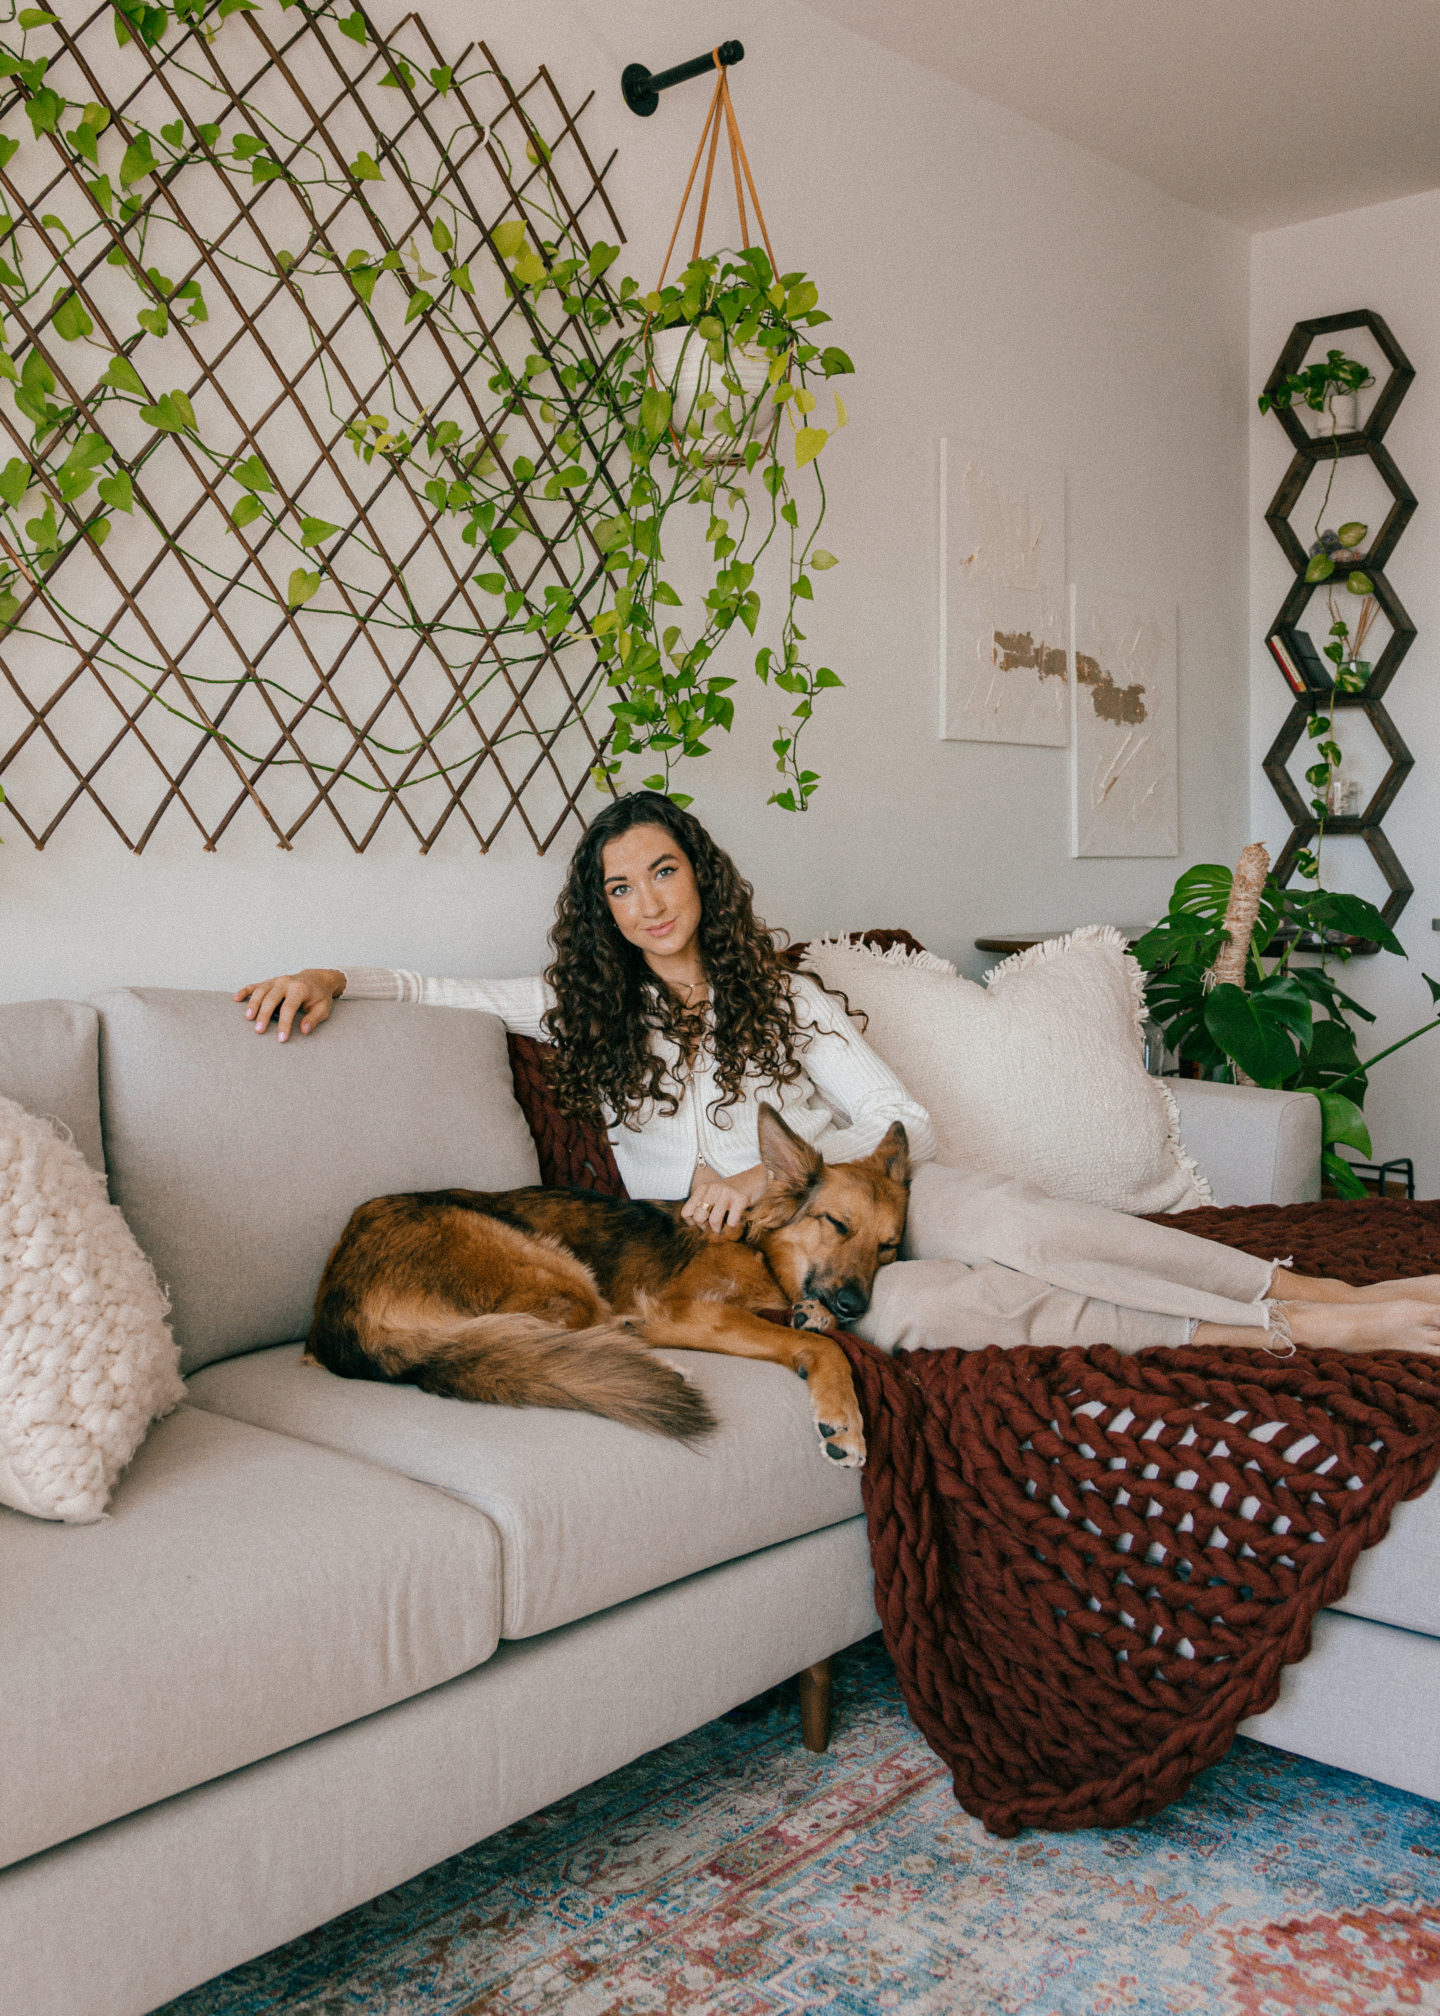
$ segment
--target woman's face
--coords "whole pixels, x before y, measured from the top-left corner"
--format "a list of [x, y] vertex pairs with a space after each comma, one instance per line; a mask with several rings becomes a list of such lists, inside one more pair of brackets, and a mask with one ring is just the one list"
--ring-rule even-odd
[[691, 864], [672, 834], [662, 825], [648, 824], [635, 826], [605, 845], [602, 854], [602, 870], [607, 903], [621, 934], [640, 949], [652, 967], [660, 969], [692, 953], [701, 918], [700, 898]]

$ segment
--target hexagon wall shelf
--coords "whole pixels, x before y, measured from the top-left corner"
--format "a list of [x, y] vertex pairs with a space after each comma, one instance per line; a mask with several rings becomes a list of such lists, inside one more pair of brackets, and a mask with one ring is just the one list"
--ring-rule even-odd
[[1270, 627], [1270, 634], [1300, 628], [1313, 595], [1334, 582], [1308, 583], [1303, 579], [1309, 556], [1289, 520], [1315, 467], [1332, 456], [1368, 458], [1393, 501], [1383, 522], [1358, 562], [1374, 584], [1375, 598], [1392, 631], [1362, 692], [1298, 697], [1262, 764], [1293, 828], [1273, 869], [1278, 883], [1288, 882], [1299, 854], [1319, 833], [1319, 821], [1287, 768], [1316, 708], [1358, 709], [1366, 715], [1390, 763], [1383, 778], [1360, 815], [1326, 817], [1325, 831], [1328, 836], [1354, 835], [1364, 840], [1389, 889], [1382, 913], [1393, 926], [1414, 889], [1381, 824], [1415, 761], [1383, 704], [1383, 696], [1417, 633], [1384, 570], [1416, 506], [1416, 499], [1382, 440], [1415, 372], [1383, 319], [1370, 309], [1298, 321], [1284, 345], [1264, 390], [1269, 394], [1302, 365], [1316, 338], [1362, 327], [1371, 334], [1390, 370], [1362, 427], [1335, 436], [1309, 433], [1294, 409], [1272, 408], [1296, 452], [1264, 517], [1297, 577]]

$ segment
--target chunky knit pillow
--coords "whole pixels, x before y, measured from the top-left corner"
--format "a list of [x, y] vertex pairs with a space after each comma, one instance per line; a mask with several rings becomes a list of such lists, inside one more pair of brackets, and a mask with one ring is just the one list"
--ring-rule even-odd
[[554, 1098], [547, 1064], [554, 1045], [510, 1033], [507, 1041], [515, 1096], [534, 1140], [542, 1183], [546, 1187], [582, 1189], [621, 1199], [627, 1195], [606, 1132], [598, 1125], [561, 1111]]
[[807, 963], [869, 1018], [865, 1037], [935, 1122], [943, 1160], [1029, 1180], [1055, 1196], [1137, 1213], [1185, 1210], [1213, 1202], [1210, 1187], [1181, 1146], [1174, 1097], [1144, 1069], [1142, 1052], [1143, 976], [1115, 928], [1097, 925], [1035, 947], [996, 966], [984, 986], [961, 977], [947, 960], [895, 946], [881, 954], [848, 940], [816, 941], [808, 947]]
[[142, 1441], [150, 1422], [184, 1398], [174, 1342], [164, 1321], [167, 1305], [152, 1268], [119, 1212], [107, 1199], [104, 1180], [53, 1126], [0, 1097], [0, 1503], [33, 1516], [85, 1524], [101, 1517], [114, 1482]]

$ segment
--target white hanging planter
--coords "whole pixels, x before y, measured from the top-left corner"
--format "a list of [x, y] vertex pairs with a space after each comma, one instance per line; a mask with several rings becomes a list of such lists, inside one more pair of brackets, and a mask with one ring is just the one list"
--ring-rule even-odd
[[[715, 364], [706, 341], [691, 325], [680, 324], [649, 333], [647, 341], [648, 358], [656, 384], [670, 391], [672, 398], [672, 427], [684, 440], [693, 416], [703, 428], [699, 438], [706, 463], [741, 462], [748, 442], [767, 438], [778, 421], [779, 409], [768, 377], [772, 353], [757, 346], [731, 345], [725, 363]], [[737, 431], [731, 437], [715, 427], [716, 412], [726, 410]], [[743, 388], [739, 396], [729, 391], [722, 382], [727, 374]], [[708, 392], [718, 403], [697, 412], [697, 401]]]

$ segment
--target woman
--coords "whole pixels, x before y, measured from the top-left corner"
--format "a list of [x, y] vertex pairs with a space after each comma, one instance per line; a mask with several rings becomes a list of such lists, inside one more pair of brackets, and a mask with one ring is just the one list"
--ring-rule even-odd
[[614, 801], [594, 820], [576, 848], [550, 937], [555, 956], [543, 980], [440, 980], [389, 969], [310, 969], [241, 987], [234, 996], [261, 1035], [274, 1020], [280, 1042], [316, 1031], [341, 996], [475, 1008], [498, 1015], [511, 1031], [555, 1043], [555, 1095], [566, 1110], [604, 1119], [622, 1178], [632, 1197], [685, 1198], [684, 1219], [732, 1237], [768, 1180], [758, 1152], [757, 1112], [763, 1098], [831, 1162], [869, 1154], [896, 1119], [905, 1125], [915, 1168], [905, 1260], [878, 1275], [870, 1315], [855, 1327], [885, 1349], [1000, 1344], [1238, 1344], [1289, 1353], [1295, 1342], [1348, 1350], [1399, 1348], [1440, 1352], [1440, 1276], [1358, 1288], [1287, 1273], [1283, 1301], [1270, 1295], [1280, 1266], [1165, 1226], [1048, 1196], [1031, 1184], [938, 1164], [931, 1120], [849, 1022], [840, 1003], [810, 976], [788, 972], [753, 908], [751, 888], [697, 820], [661, 794], [640, 791]]

